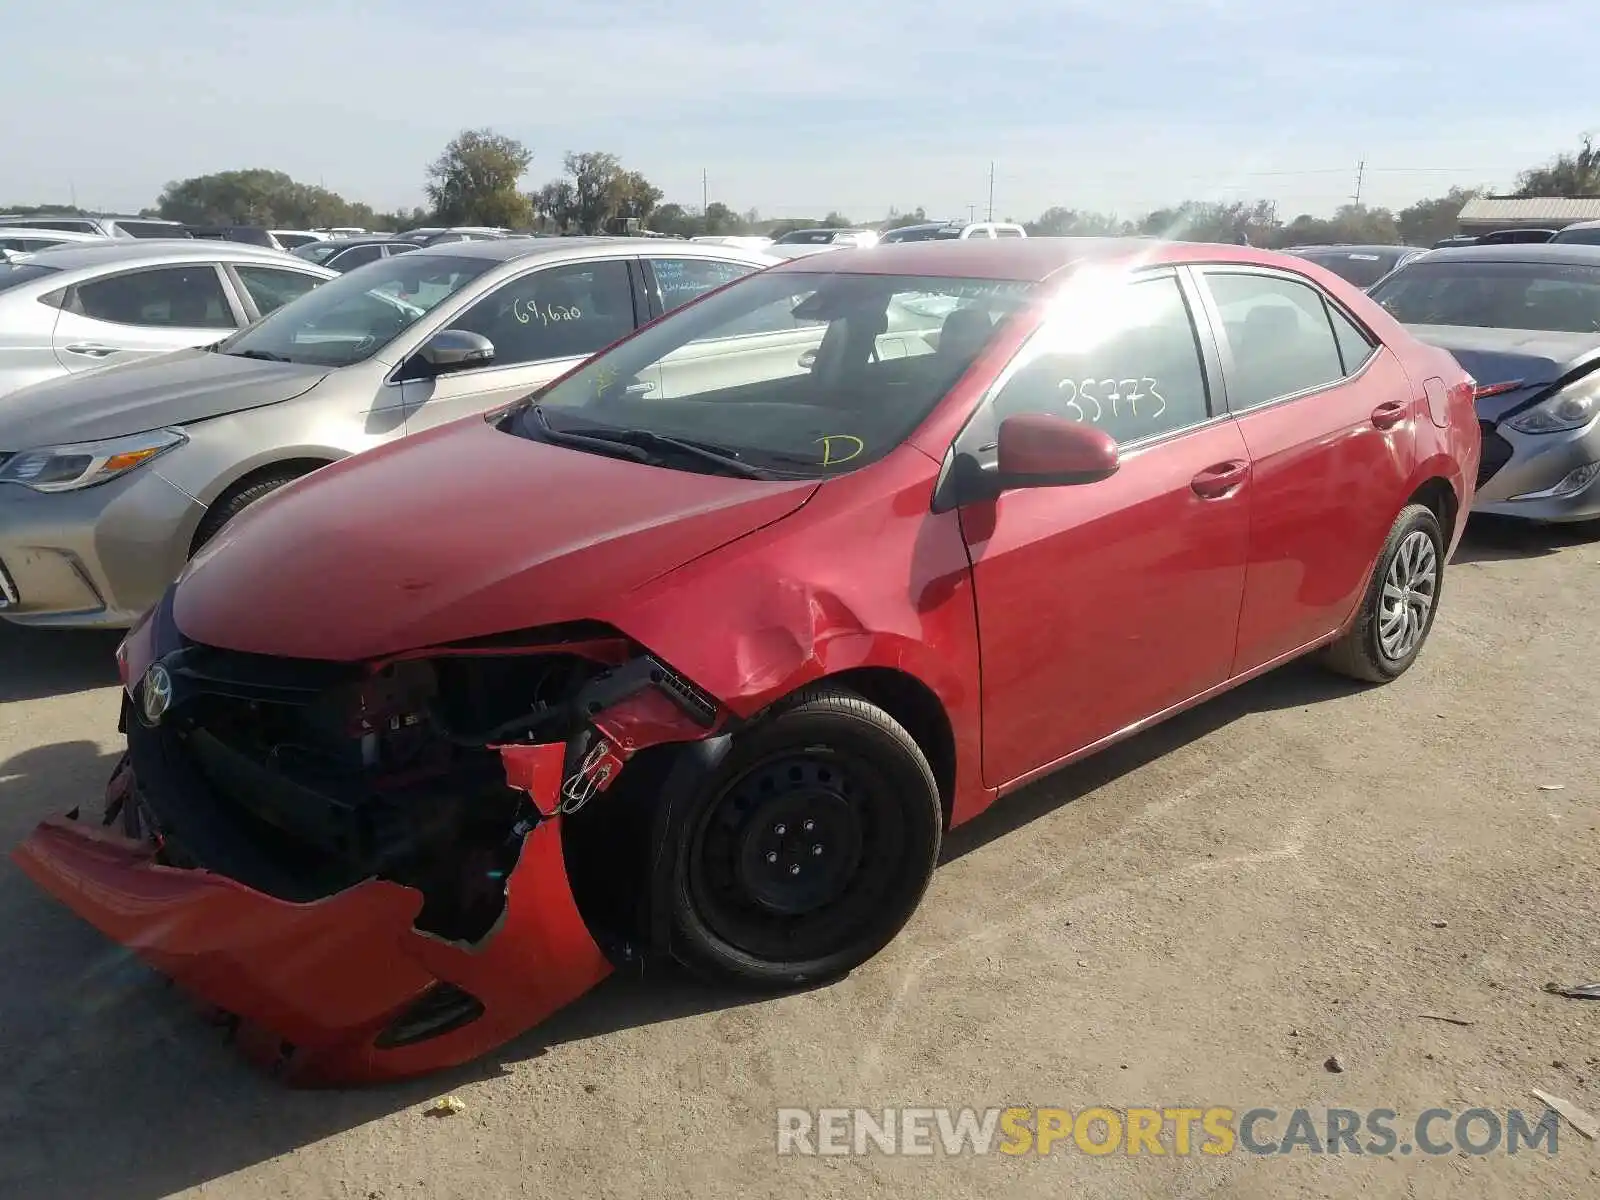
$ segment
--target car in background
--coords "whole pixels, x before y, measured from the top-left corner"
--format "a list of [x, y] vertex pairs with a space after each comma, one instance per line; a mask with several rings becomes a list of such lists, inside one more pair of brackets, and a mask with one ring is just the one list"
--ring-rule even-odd
[[313, 229], [310, 232], [320, 239], [334, 239], [347, 237], [366, 236], [370, 231], [360, 227], [333, 227]]
[[512, 236], [511, 230], [495, 227], [420, 227], [399, 233], [393, 236], [420, 246], [431, 246], [463, 241], [490, 240]]
[[1483, 439], [1476, 508], [1481, 512], [1548, 522], [1600, 520], [1600, 264], [1600, 245], [1546, 244], [1474, 246], [1434, 251], [1394, 272], [1370, 291], [1373, 298], [1420, 339], [1450, 351], [1476, 380], [1476, 401]]
[[[245, 508], [285, 484], [339, 458], [521, 398], [649, 319], [775, 261], [744, 250], [625, 239], [519, 239], [471, 241], [425, 248], [368, 264], [330, 281], [230, 337], [235, 321], [193, 337], [199, 348], [32, 387], [0, 400], [0, 553], [16, 598], [0, 605], [0, 616], [34, 625], [127, 626], [150, 606], [193, 554]], [[217, 268], [219, 280], [268, 270], [268, 254], [218, 243], [215, 249], [259, 256], [252, 267], [233, 262]], [[326, 278], [327, 269], [274, 253], [270, 269]], [[60, 287], [48, 278], [33, 289]]]
[[421, 248], [417, 242], [389, 235], [355, 237], [315, 242], [302, 246], [291, 252], [295, 256], [322, 265], [340, 273], [386, 257], [408, 252]]
[[1424, 248], [1392, 245], [1331, 245], [1290, 247], [1285, 252], [1315, 263], [1360, 288], [1367, 289], [1397, 267], [1428, 251]]
[[260, 226], [240, 225], [205, 225], [191, 224], [186, 227], [192, 236], [200, 239], [229, 241], [283, 251], [292, 249], [291, 242], [295, 245], [301, 245], [318, 240], [313, 234], [284, 231], [281, 238], [278, 232]]
[[[811, 986], [843, 976], [884, 949], [920, 906], [945, 834], [1032, 781], [1292, 659], [1318, 652], [1333, 670], [1372, 684], [1397, 679], [1422, 653], [1471, 496], [1478, 445], [1468, 376], [1447, 354], [1415, 341], [1357, 290], [1286, 256], [1214, 247], [1053, 238], [895, 246], [806, 257], [742, 279], [612, 346], [521, 403], [350, 458], [280, 491], [207, 549], [123, 643], [120, 696], [127, 749], [101, 804], [73, 793], [13, 854], [32, 881], [239, 1022], [239, 1044], [260, 1047], [291, 1082], [348, 1083], [447, 1068], [489, 1051], [571, 1002], [615, 969], [675, 957], [741, 991]], [[922, 353], [886, 358], [880, 341], [893, 309], [926, 312]], [[799, 333], [819, 346], [808, 370], [791, 353]], [[1404, 720], [1396, 696], [1373, 719]]]
[[268, 231], [282, 249], [291, 251], [301, 246], [323, 240], [322, 236], [314, 232], [303, 230], [273, 229]]
[[1569, 244], [1600, 245], [1600, 221], [1582, 221], [1567, 225], [1557, 232], [1549, 241], [1556, 244]]
[[67, 243], [0, 263], [0, 411], [17, 390], [46, 381], [216, 341], [335, 276], [333, 272], [271, 250], [192, 239], [165, 241], [97, 238], [94, 243]]
[[1535, 244], [1547, 242], [1553, 238], [1558, 231], [1554, 229], [1530, 228], [1521, 228], [1495, 231], [1475, 236], [1475, 245]]
[[0, 226], [0, 250], [15, 253], [29, 253], [65, 244], [102, 244], [109, 240], [105, 235], [36, 228]]
[[32, 228], [91, 234], [115, 238], [160, 239], [185, 238], [190, 236], [182, 223], [162, 219], [134, 217], [53, 215], [26, 215], [0, 214], [0, 224], [10, 228]]
[[773, 240], [771, 246], [780, 248], [801, 247], [859, 248], [875, 245], [880, 238], [876, 230], [856, 228], [812, 228], [792, 230]]
[[690, 242], [698, 244], [735, 246], [741, 248], [759, 251], [765, 250], [772, 246], [773, 239], [763, 235], [702, 235], [689, 238]]
[[1026, 231], [1020, 224], [988, 222], [931, 222], [899, 227], [885, 232], [880, 237], [880, 243], [892, 244], [900, 242], [1014, 238], [1028, 237]]

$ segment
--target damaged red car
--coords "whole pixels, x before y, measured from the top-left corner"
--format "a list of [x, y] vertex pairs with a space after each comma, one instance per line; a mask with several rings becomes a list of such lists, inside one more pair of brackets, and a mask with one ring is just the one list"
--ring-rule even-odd
[[1377, 683], [1406, 671], [1429, 635], [1447, 561], [1472, 500], [1480, 445], [1470, 380], [1450, 356], [1416, 342], [1364, 295], [1310, 263], [1237, 247], [1034, 238], [1027, 240], [908, 244], [802, 258], [747, 277], [666, 315], [511, 409], [442, 427], [326, 468], [260, 502], [210, 544], [120, 648], [127, 755], [100, 805], [46, 821], [14, 854], [35, 882], [219, 1011], [251, 1052], [300, 1082], [349, 1082], [430, 1071], [483, 1055], [570, 1002], [616, 968], [671, 956], [738, 985], [785, 987], [847, 973], [895, 938], [927, 888], [944, 833], [1022, 784], [1291, 658], [1316, 651], [1335, 669]]

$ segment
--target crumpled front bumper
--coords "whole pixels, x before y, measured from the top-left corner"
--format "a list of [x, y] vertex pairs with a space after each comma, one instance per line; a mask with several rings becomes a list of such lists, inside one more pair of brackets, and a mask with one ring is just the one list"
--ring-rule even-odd
[[[516, 866], [508, 877], [505, 912], [488, 937], [469, 947], [417, 932], [412, 925], [423, 904], [420, 892], [392, 882], [373, 879], [312, 903], [292, 903], [261, 893], [217, 873], [161, 865], [155, 846], [69, 816], [47, 819], [11, 855], [29, 878], [108, 936], [131, 949], [194, 996], [237, 1019], [238, 1042], [252, 1058], [276, 1069], [292, 1084], [322, 1085], [370, 1082], [426, 1073], [472, 1060], [522, 1033], [592, 988], [613, 969], [585, 927], [565, 874], [559, 817], [546, 818], [526, 834]], [[401, 1045], [392, 1044], [395, 1025], [439, 998], [463, 1000], [452, 988], [476, 998], [482, 1013], [446, 1031]]]

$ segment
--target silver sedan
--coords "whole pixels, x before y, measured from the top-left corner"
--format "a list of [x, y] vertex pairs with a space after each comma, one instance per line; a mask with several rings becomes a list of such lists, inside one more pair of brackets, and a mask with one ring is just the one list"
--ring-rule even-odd
[[20, 256], [0, 257], [0, 410], [7, 394], [31, 384], [171, 351], [215, 342], [337, 274], [275, 250], [219, 241], [102, 239], [87, 243], [58, 245]]
[[[738, 248], [626, 239], [512, 239], [426, 247], [343, 274], [222, 342], [25, 389], [0, 402], [0, 617], [30, 625], [126, 627], [153, 603], [196, 551], [250, 504], [324, 465], [398, 438], [519, 399], [660, 313], [778, 260]], [[422, 507], [415, 514], [397, 513], [397, 538]]]

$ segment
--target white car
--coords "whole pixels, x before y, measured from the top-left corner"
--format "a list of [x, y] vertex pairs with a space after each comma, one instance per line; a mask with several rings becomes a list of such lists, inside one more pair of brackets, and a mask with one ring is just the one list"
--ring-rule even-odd
[[0, 224], [0, 251], [25, 254], [65, 244], [104, 243], [110, 240], [106, 235], [71, 231], [52, 230], [35, 227], [16, 227]]
[[1028, 234], [1020, 224], [1002, 222], [933, 222], [900, 227], [883, 233], [879, 242], [886, 244], [901, 242], [936, 240], [959, 240], [1013, 238], [1025, 238]]
[[0, 256], [0, 400], [20, 388], [57, 377], [174, 350], [211, 344], [337, 275], [332, 271], [274, 250], [237, 243], [192, 239], [166, 241], [100, 238], [93, 244], [75, 242], [20, 255]]

